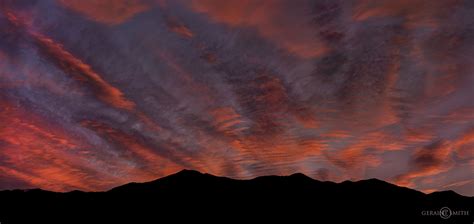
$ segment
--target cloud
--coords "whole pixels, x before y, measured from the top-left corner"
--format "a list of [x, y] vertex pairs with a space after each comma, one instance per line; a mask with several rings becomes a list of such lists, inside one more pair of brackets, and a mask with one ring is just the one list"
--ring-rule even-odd
[[84, 83], [84, 86], [88, 86], [99, 98], [110, 104], [119, 108], [128, 109], [133, 109], [134, 103], [125, 98], [120, 90], [110, 84], [106, 81], [89, 66], [66, 50], [62, 45], [47, 37], [40, 33], [36, 32], [19, 18], [12, 13], [8, 13], [7, 16], [8, 20], [15, 25], [17, 29], [28, 34], [27, 38], [30, 38], [36, 45], [45, 58], [47, 58], [50, 62], [55, 63], [57, 67], [61, 69], [65, 74], [70, 76], [78, 81]]
[[[363, 21], [373, 19], [379, 19], [385, 17], [403, 17], [408, 27], [430, 27], [437, 26], [439, 17], [445, 15], [451, 8], [456, 6], [456, 1], [442, 1], [436, 2], [425, 0], [403, 0], [394, 2], [389, 0], [376, 1], [365, 0], [357, 2], [353, 9], [352, 18], [357, 21]], [[417, 10], [421, 8], [424, 10]]]
[[95, 21], [111, 25], [115, 25], [120, 24], [128, 20], [137, 14], [143, 12], [147, 10], [151, 7], [149, 1], [139, 0], [72, 0], [57, 0], [65, 7], [80, 13], [84, 15], [88, 18]]
[[471, 161], [471, 165], [474, 165], [474, 154], [472, 151], [474, 148], [474, 128], [469, 128], [468, 130], [463, 133], [454, 141], [453, 146], [457, 156], [458, 157], [463, 160], [467, 160]]
[[[191, 8], [197, 12], [206, 14], [217, 22], [224, 23], [233, 26], [251, 27], [257, 29], [262, 36], [271, 40], [278, 46], [292, 53], [305, 58], [317, 57], [325, 53], [330, 49], [322, 42], [318, 40], [316, 34], [311, 27], [311, 18], [308, 16], [311, 12], [311, 5], [310, 1], [300, 1], [296, 2], [280, 1], [241, 1], [239, 0], [222, 2], [218, 0], [196, 0], [191, 3]], [[300, 24], [308, 29], [300, 29], [293, 24]]]
[[413, 154], [411, 160], [411, 166], [410, 171], [396, 177], [395, 180], [397, 184], [404, 186], [413, 186], [415, 180], [422, 178], [431, 176], [442, 173], [447, 171], [453, 167], [453, 161], [451, 157], [452, 153], [452, 147], [448, 141], [442, 140], [438, 140], [416, 150]]
[[94, 190], [103, 183], [87, 179], [93, 176], [93, 167], [87, 164], [83, 153], [87, 153], [87, 144], [82, 143], [76, 138], [68, 134], [66, 130], [41, 117], [20, 108], [7, 101], [0, 101], [3, 110], [0, 114], [0, 120], [9, 120], [8, 125], [4, 126], [0, 129], [0, 141], [4, 143], [1, 147], [0, 151], [2, 158], [0, 161], [0, 169], [6, 174], [27, 183], [31, 186], [52, 190], [61, 191], [73, 189]]
[[147, 145], [137, 137], [123, 132], [100, 122], [84, 120], [85, 121], [81, 121], [81, 125], [92, 130], [97, 133], [104, 136], [110, 143], [116, 145], [116, 149], [121, 149], [119, 153], [121, 157], [123, 156], [126, 161], [136, 161], [140, 170], [143, 172], [145, 177], [136, 177], [134, 178], [149, 180], [157, 176], [164, 176], [165, 174], [173, 172], [183, 168], [171, 161], [157, 154], [155, 150]]
[[34, 36], [38, 42], [40, 48], [44, 49], [46, 55], [62, 69], [65, 73], [82, 82], [86, 83], [85, 85], [91, 87], [92, 91], [96, 93], [97, 97], [114, 106], [121, 108], [130, 110], [134, 108], [134, 103], [125, 98], [123, 93], [118, 89], [107, 82], [88, 65], [65, 50], [62, 46], [50, 39], [39, 34], [35, 34]]
[[178, 22], [177, 20], [172, 18], [168, 18], [167, 23], [168, 28], [172, 31], [185, 38], [191, 38], [195, 35], [194, 34], [188, 27], [183, 24]]
[[0, 20], [0, 95], [9, 111], [0, 117], [0, 145], [0, 166], [7, 181], [0, 183], [0, 189], [10, 186], [41, 187], [62, 191], [70, 189], [103, 189], [132, 181], [146, 181], [185, 168], [238, 178], [247, 178], [263, 175], [303, 172], [313, 177], [330, 180], [377, 178], [388, 180], [398, 175], [397, 183], [421, 189], [439, 189], [446, 184], [466, 180], [467, 167], [472, 165], [471, 138], [473, 96], [472, 35], [469, 27], [473, 9], [463, 2], [393, 1], [258, 1], [60, 1], [52, 0], [32, 3], [9, 1], [1, 7]]

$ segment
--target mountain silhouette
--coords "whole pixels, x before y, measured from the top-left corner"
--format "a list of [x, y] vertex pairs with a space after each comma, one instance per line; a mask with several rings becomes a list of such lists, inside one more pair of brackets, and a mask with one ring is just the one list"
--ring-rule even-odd
[[[66, 193], [51, 192], [38, 189], [28, 190], [6, 190], [0, 192], [0, 220], [1, 224], [18, 223], [94, 223], [102, 220], [108, 223], [129, 221], [133, 223], [164, 223], [190, 220], [194, 222], [215, 221], [224, 223], [238, 221], [252, 222], [260, 219], [267, 222], [289, 220], [290, 223], [368, 223], [473, 223], [474, 198], [460, 195], [452, 191], [437, 192], [428, 194], [375, 179], [337, 183], [326, 181], [318, 181], [299, 173], [288, 176], [263, 176], [248, 180], [237, 180], [224, 177], [219, 177], [190, 170], [185, 170], [147, 183], [129, 183], [104, 192], [90, 192], [74, 191]], [[439, 210], [449, 208], [449, 217], [440, 217]]]

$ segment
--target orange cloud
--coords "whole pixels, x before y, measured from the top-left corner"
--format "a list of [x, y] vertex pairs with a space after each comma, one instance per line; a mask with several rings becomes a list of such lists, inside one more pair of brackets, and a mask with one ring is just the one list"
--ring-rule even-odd
[[344, 131], [333, 131], [322, 135], [331, 139], [330, 142], [338, 142], [346, 144], [340, 149], [336, 150], [327, 150], [323, 155], [335, 166], [342, 169], [345, 174], [353, 178], [366, 178], [365, 173], [364, 173], [367, 168], [383, 166], [383, 154], [388, 151], [397, 151], [405, 149], [408, 146], [404, 139], [381, 130], [374, 131], [354, 136]]
[[404, 135], [405, 140], [410, 143], [422, 143], [427, 142], [431, 140], [435, 137], [429, 130], [417, 130], [409, 129], [407, 128]]
[[450, 112], [446, 115], [441, 118], [443, 123], [448, 124], [446, 125], [459, 124], [467, 124], [473, 121], [474, 119], [474, 108], [470, 107], [465, 107], [467, 108], [461, 108]]
[[168, 18], [167, 21], [167, 25], [170, 30], [171, 31], [185, 38], [191, 38], [195, 35], [194, 34], [188, 27], [183, 24], [172, 18]]
[[324, 54], [329, 50], [327, 46], [317, 39], [317, 35], [313, 31], [310, 26], [311, 18], [306, 16], [310, 13], [311, 5], [302, 1], [294, 2], [250, 0], [230, 0], [226, 1], [214, 0], [193, 0], [190, 7], [197, 12], [204, 13], [217, 22], [224, 23], [233, 26], [249, 27], [256, 28], [262, 36], [269, 39], [278, 46], [294, 54], [304, 58], [318, 57]]
[[124, 109], [130, 110], [134, 107], [134, 103], [125, 98], [123, 92], [106, 81], [87, 64], [66, 50], [63, 46], [52, 39], [40, 33], [34, 31], [23, 21], [12, 13], [7, 13], [7, 17], [12, 24], [14, 24], [18, 27], [25, 30], [36, 43], [40, 50], [42, 50], [43, 54], [54, 62], [55, 62], [58, 67], [63, 70], [66, 74], [71, 76], [79, 81], [87, 83], [95, 92], [99, 98], [113, 106]]
[[278, 135], [271, 139], [264, 139], [257, 136], [247, 136], [239, 137], [230, 143], [232, 147], [236, 152], [238, 156], [231, 160], [241, 167], [252, 166], [263, 166], [251, 171], [251, 174], [241, 173], [240, 172], [239, 177], [247, 177], [247, 178], [265, 174], [265, 172], [271, 170], [271, 173], [282, 175], [286, 175], [295, 172], [294, 168], [297, 163], [306, 159], [320, 156], [327, 148], [327, 144], [322, 140], [315, 138], [300, 138], [292, 139], [282, 135]]
[[470, 184], [474, 182], [474, 180], [470, 179], [472, 180], [466, 180], [456, 181], [452, 183], [447, 184], [441, 187], [447, 189], [454, 187], [458, 187]]
[[71, 75], [78, 80], [89, 84], [96, 87], [97, 94], [99, 98], [112, 105], [121, 108], [130, 110], [134, 107], [134, 103], [125, 98], [123, 92], [106, 81], [88, 65], [64, 49], [62, 46], [51, 39], [39, 34], [33, 34], [39, 44], [47, 54], [54, 58], [60, 68], [64, 70], [66, 74]]
[[418, 9], [425, 6], [428, 2], [425, 0], [402, 0], [396, 1], [384, 0], [380, 1], [364, 0], [360, 0], [354, 9], [353, 19], [357, 21], [362, 21], [374, 17], [398, 16], [406, 14], [411, 14], [419, 11]]
[[147, 10], [151, 7], [146, 1], [140, 0], [58, 0], [63, 6], [67, 8], [75, 11], [80, 13], [84, 15], [88, 18], [95, 21], [111, 25], [116, 25], [124, 22], [128, 20], [137, 14]]
[[407, 28], [429, 27], [434, 28], [438, 25], [439, 21], [438, 22], [439, 17], [448, 12], [451, 7], [455, 6], [458, 1], [454, 0], [444, 1], [416, 0], [400, 0], [396, 1], [386, 0], [359, 0], [353, 8], [352, 19], [356, 21], [364, 21], [370, 19], [384, 17], [401, 17], [405, 19], [405, 24]]
[[186, 68], [180, 64], [178, 59], [167, 53], [160, 50], [156, 50], [156, 55], [159, 59], [169, 67], [173, 75], [177, 77], [180, 82], [182, 82], [182, 90], [187, 92], [191, 92], [191, 95], [197, 97], [208, 105], [215, 101], [215, 95], [210, 88], [206, 85], [196, 80], [192, 73], [188, 72]]
[[81, 155], [85, 155], [87, 144], [82, 142], [74, 136], [68, 135], [66, 131], [41, 117], [35, 114], [26, 111], [6, 101], [0, 101], [1, 110], [0, 115], [0, 121], [8, 121], [8, 123], [0, 128], [0, 141], [4, 143], [1, 147], [0, 154], [6, 164], [0, 164], [0, 170], [33, 186], [49, 190], [62, 191], [73, 189], [92, 190], [96, 190], [108, 182], [106, 181], [97, 181], [90, 179], [92, 168]]
[[126, 151], [121, 152], [127, 161], [140, 160], [139, 164], [141, 168], [135, 170], [136, 174], [131, 181], [149, 181], [161, 176], [178, 171], [183, 168], [171, 161], [155, 153], [153, 148], [146, 146], [143, 141], [131, 135], [109, 126], [104, 123], [93, 121], [86, 121], [88, 120], [80, 122], [82, 126], [89, 128], [100, 134], [112, 144], [116, 144], [118, 148], [121, 147]]
[[346, 173], [352, 176], [361, 176], [363, 171], [367, 167], [376, 167], [381, 164], [381, 160], [377, 154], [369, 150], [368, 146], [362, 143], [354, 143], [356, 144], [347, 147], [336, 152], [328, 152], [325, 156], [332, 164], [336, 166], [345, 169]]
[[352, 137], [352, 134], [350, 132], [342, 130], [334, 130], [327, 133], [323, 134], [323, 137], [328, 138], [340, 139], [344, 138], [348, 138]]
[[474, 164], [474, 128], [471, 128], [464, 133], [459, 136], [454, 142], [453, 145], [457, 156], [462, 159], [470, 159], [472, 164]]
[[229, 137], [237, 137], [242, 131], [246, 129], [246, 127], [242, 126], [243, 120], [241, 116], [231, 107], [221, 107], [215, 109], [210, 112], [213, 117], [213, 125], [216, 129], [218, 131]]
[[413, 187], [415, 180], [419, 178], [427, 177], [431, 176], [448, 171], [453, 166], [453, 162], [451, 158], [451, 154], [453, 150], [452, 144], [448, 141], [440, 140], [418, 149], [413, 153], [411, 162], [412, 164], [411, 170], [404, 174], [400, 175], [395, 178], [395, 183], [402, 186]]

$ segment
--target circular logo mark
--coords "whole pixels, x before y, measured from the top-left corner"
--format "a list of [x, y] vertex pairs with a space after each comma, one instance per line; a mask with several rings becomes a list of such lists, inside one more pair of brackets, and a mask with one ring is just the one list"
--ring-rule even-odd
[[448, 207], [444, 207], [440, 209], [440, 217], [444, 219], [447, 219], [451, 217], [452, 213], [452, 212]]

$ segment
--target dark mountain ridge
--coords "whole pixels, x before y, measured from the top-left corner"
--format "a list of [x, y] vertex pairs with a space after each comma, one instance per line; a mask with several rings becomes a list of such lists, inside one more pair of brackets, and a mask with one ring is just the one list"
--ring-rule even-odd
[[[51, 192], [38, 189], [30, 190], [8, 190], [0, 192], [0, 219], [1, 223], [62, 222], [93, 222], [98, 220], [113, 221], [121, 221], [128, 220], [144, 222], [159, 222], [166, 218], [177, 222], [181, 220], [218, 221], [222, 222], [260, 218], [269, 221], [280, 221], [288, 219], [293, 223], [306, 222], [343, 222], [412, 223], [472, 223], [474, 198], [460, 195], [452, 191], [437, 192], [429, 194], [398, 186], [376, 179], [356, 181], [345, 181], [341, 183], [314, 180], [300, 173], [287, 176], [263, 176], [248, 180], [238, 180], [210, 175], [188, 170], [184, 170], [177, 173], [154, 181], [143, 183], [129, 183], [104, 192], [89, 192], [75, 191], [64, 193]], [[450, 217], [446, 219], [440, 217], [439, 210], [446, 207], [450, 209]], [[467, 211], [467, 215], [457, 211]]]

